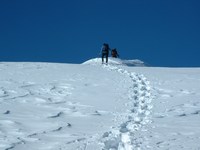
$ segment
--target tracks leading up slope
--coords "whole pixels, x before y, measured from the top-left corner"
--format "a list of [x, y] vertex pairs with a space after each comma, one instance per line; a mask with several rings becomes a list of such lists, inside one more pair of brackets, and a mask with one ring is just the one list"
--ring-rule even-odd
[[145, 146], [142, 145], [144, 139], [135, 136], [136, 132], [140, 130], [145, 127], [145, 125], [149, 124], [151, 122], [150, 117], [152, 106], [151, 102], [152, 100], [151, 89], [149, 81], [142, 75], [137, 74], [132, 72], [129, 72], [124, 69], [111, 65], [103, 65], [104, 68], [109, 70], [112, 71], [116, 71], [125, 76], [128, 76], [131, 80], [132, 84], [127, 94], [128, 94], [129, 99], [128, 103], [125, 104], [126, 108], [126, 112], [122, 115], [118, 116], [120, 118], [116, 119], [121, 121], [118, 122], [120, 122], [118, 126], [113, 128], [109, 131], [104, 133], [102, 137], [102, 141], [104, 145], [104, 146], [103, 150], [127, 150], [140, 149]]

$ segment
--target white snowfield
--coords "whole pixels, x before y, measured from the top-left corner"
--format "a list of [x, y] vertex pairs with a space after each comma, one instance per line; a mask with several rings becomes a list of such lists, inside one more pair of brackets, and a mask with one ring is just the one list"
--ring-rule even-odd
[[101, 59], [97, 58], [88, 61], [82, 64], [31, 63], [12, 63], [4, 62], [0, 63], [0, 150], [200, 150], [200, 68], [166, 68], [146, 67], [144, 62], [137, 60], [131, 60], [109, 59], [109, 65], [101, 64]]

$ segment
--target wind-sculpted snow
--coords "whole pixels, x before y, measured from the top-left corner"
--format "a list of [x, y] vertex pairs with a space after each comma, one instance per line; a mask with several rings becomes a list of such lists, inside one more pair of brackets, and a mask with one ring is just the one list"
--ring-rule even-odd
[[[123, 97], [127, 97], [121, 93], [127, 93], [128, 86], [123, 84], [123, 82], [130, 83], [127, 80], [121, 81], [125, 78], [118, 73], [104, 69], [100, 66], [96, 67], [92, 66], [52, 64], [40, 63], [2, 63], [1, 66], [4, 72], [1, 72], [0, 81], [0, 113], [1, 117], [0, 126], [0, 149], [7, 150], [23, 150], [27, 149], [32, 150], [44, 149], [57, 150], [86, 150], [101, 149], [102, 145], [101, 141], [103, 133], [111, 126], [113, 125], [113, 121], [120, 108], [126, 99]], [[127, 87], [123, 90], [121, 86]], [[117, 99], [121, 97], [121, 102]]]
[[200, 93], [200, 77], [199, 79], [200, 69], [196, 68], [163, 68], [141, 67], [131, 67], [111, 60], [108, 65], [101, 64], [101, 59], [96, 60], [94, 59], [86, 63], [82, 64], [31, 63], [0, 63], [0, 150], [138, 150], [159, 150], [164, 149], [177, 150], [181, 149], [186, 150], [196, 150], [200, 149], [200, 117]]
[[129, 97], [129, 102], [125, 104], [127, 109], [124, 113], [117, 116], [117, 121], [120, 122], [118, 126], [113, 128], [112, 130], [104, 133], [103, 135], [103, 139], [102, 140], [104, 144], [104, 146], [103, 150], [132, 150], [139, 149], [143, 147], [144, 149], [143, 140], [144, 140], [141, 136], [141, 138], [136, 137], [135, 135], [137, 131], [142, 129], [146, 125], [151, 122], [150, 117], [152, 106], [151, 102], [152, 100], [151, 89], [149, 83], [146, 78], [142, 75], [137, 74], [132, 72], [129, 72], [124, 69], [115, 66], [109, 65], [107, 65], [103, 67], [105, 68], [112, 71], [116, 71], [120, 73], [122, 75], [127, 76], [131, 79], [132, 84], [129, 90], [127, 93]]

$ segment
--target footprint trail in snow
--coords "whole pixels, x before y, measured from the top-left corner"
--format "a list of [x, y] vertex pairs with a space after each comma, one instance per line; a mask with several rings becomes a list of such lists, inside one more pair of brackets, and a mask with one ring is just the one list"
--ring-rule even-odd
[[127, 76], [131, 79], [132, 85], [129, 90], [128, 93], [129, 98], [129, 102], [125, 104], [127, 111], [123, 114], [119, 116], [117, 116], [119, 121], [119, 117], [120, 118], [120, 122], [119, 126], [115, 127], [112, 128], [111, 131], [105, 132], [102, 137], [102, 141], [104, 145], [103, 150], [131, 150], [140, 149], [145, 147], [146, 146], [141, 144], [144, 140], [144, 139], [140, 137], [135, 137], [135, 135], [137, 131], [142, 129], [146, 125], [151, 122], [150, 117], [152, 107], [151, 102], [152, 100], [151, 89], [149, 81], [142, 75], [126, 71], [125, 69], [119, 68], [115, 66], [108, 65], [103, 67], [105, 68], [112, 71], [116, 71], [125, 76]]

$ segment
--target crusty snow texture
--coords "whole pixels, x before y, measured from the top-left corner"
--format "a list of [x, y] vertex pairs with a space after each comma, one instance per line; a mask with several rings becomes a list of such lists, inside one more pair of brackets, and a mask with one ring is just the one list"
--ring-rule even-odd
[[94, 58], [82, 64], [33, 63], [23, 62], [18, 63], [0, 62], [0, 150], [181, 150], [200, 150], [200, 68], [172, 68], [144, 67], [144, 62], [131, 60], [127, 61], [111, 58], [109, 60], [109, 64], [101, 64], [101, 58]]
[[122, 66], [114, 64], [108, 65], [92, 62], [89, 64], [81, 64], [77, 65], [63, 64], [33, 63], [0, 63], [0, 68], [1, 72], [0, 79], [0, 114], [1, 118], [0, 123], [0, 149], [5, 150], [97, 150], [130, 150], [142, 148], [145, 138], [134, 135], [140, 130], [145, 130], [145, 126], [151, 122], [150, 116], [152, 107], [151, 100], [152, 102], [151, 88], [148, 81], [143, 75], [132, 72], [126, 71]]

